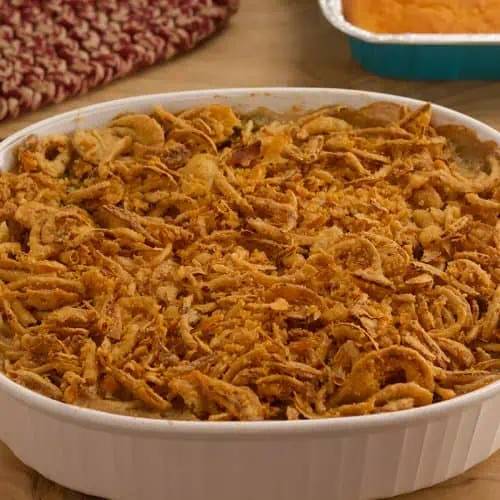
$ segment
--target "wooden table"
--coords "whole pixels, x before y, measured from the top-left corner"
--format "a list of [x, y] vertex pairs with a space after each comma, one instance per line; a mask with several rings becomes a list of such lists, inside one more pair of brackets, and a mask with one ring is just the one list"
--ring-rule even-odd
[[[61, 112], [90, 104], [134, 95], [179, 90], [222, 87], [265, 86], [308, 86], [364, 89], [405, 95], [447, 105], [500, 129], [500, 83], [467, 82], [461, 83], [427, 83], [384, 80], [366, 73], [351, 59], [346, 39], [323, 19], [315, 0], [242, 0], [242, 8], [225, 32], [204, 44], [193, 53], [143, 71], [127, 79], [113, 83], [102, 89], [58, 105], [0, 124], [0, 137], [4, 137], [29, 124]], [[500, 496], [500, 452], [486, 462], [460, 477], [436, 487], [404, 497], [405, 500], [498, 500]], [[5, 500], [72, 500], [88, 498], [61, 488], [40, 477], [17, 461], [4, 446], [0, 444], [0, 499]]]

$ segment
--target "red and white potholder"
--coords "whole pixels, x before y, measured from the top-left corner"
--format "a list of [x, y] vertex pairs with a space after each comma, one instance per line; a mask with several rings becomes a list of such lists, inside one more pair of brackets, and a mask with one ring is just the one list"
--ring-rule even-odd
[[83, 93], [89, 90], [190, 49], [222, 27], [238, 8], [239, 0], [0, 0], [0, 120], [16, 117], [21, 113]]

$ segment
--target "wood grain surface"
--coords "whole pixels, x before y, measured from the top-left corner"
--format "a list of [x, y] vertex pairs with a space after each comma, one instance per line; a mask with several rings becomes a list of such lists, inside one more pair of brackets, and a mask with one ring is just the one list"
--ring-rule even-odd
[[[0, 124], [0, 137], [4, 137], [27, 125], [61, 112], [94, 103], [135, 95], [178, 90], [224, 87], [259, 86], [308, 86], [364, 89], [399, 94], [439, 103], [470, 115], [500, 129], [500, 83], [486, 82], [425, 83], [385, 80], [365, 73], [351, 58], [346, 38], [334, 29], [323, 19], [315, 0], [242, 0], [242, 8], [225, 31], [191, 53], [164, 64], [146, 70], [86, 95]], [[83, 495], [68, 491], [42, 478], [16, 460], [6, 447], [0, 444], [0, 500], [89, 500]], [[402, 497], [401, 500], [498, 500], [500, 496], [500, 452], [489, 460], [460, 477], [433, 488]]]

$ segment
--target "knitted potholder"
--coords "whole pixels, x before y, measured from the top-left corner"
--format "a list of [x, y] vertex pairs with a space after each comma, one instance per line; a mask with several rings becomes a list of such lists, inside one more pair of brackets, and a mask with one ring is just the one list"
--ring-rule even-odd
[[237, 9], [239, 0], [0, 0], [0, 120], [16, 116], [23, 112], [36, 109], [49, 103], [58, 102], [124, 76], [136, 70], [190, 49], [219, 29]]

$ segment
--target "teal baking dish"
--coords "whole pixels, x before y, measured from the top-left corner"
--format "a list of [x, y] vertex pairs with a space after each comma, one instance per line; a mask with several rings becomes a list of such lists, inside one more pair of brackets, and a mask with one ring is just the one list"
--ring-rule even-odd
[[379, 44], [371, 43], [349, 36], [350, 45], [353, 56], [365, 70], [386, 77], [414, 80], [500, 80], [500, 45], [416, 45], [394, 44]]
[[342, 13], [342, 0], [318, 0], [325, 16], [331, 24], [348, 35], [353, 56], [366, 71], [385, 77], [412, 80], [500, 80], [500, 34], [470, 35], [427, 35], [415, 34], [393, 35], [379, 35], [362, 30], [347, 22]]

